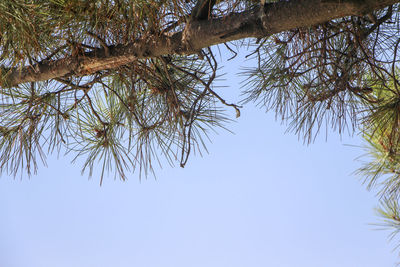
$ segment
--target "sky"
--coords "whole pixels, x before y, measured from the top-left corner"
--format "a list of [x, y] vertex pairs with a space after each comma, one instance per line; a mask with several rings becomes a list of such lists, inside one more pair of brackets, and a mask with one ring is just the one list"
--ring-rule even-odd
[[[314, 144], [306, 146], [293, 133], [285, 133], [286, 126], [275, 120], [275, 115], [249, 104], [243, 108], [241, 117], [229, 125], [234, 134], [221, 130], [212, 135], [212, 142], [208, 146], [209, 153], [192, 156], [185, 168], [164, 166], [156, 169], [157, 177], [149, 177], [139, 180], [138, 174], [131, 174], [126, 182], [107, 177], [99, 187], [99, 172], [90, 179], [81, 175], [79, 162], [73, 166], [64, 156], [49, 158], [48, 168], [41, 168], [37, 175], [20, 179], [3, 175], [0, 179], [0, 267], [125, 267], [130, 266], [153, 267], [241, 267], [245, 266], [258, 267], [377, 267], [392, 266], [399, 261], [398, 254], [392, 251], [396, 244], [387, 240], [389, 232], [377, 230], [379, 219], [374, 211], [378, 201], [374, 192], [368, 192], [354, 172], [361, 164], [355, 159], [363, 154], [359, 138], [345, 135], [340, 138], [336, 133], [329, 133], [327, 142], [321, 135]], [[229, 101], [238, 100], [241, 79], [235, 76], [243, 57], [235, 61], [225, 62], [225, 88], [218, 89]], [[236, 116], [234, 110], [227, 110], [232, 119]]]

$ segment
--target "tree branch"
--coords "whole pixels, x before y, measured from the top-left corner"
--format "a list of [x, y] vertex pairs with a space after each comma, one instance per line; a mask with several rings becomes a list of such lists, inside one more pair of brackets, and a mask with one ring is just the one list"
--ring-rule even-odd
[[211, 0], [201, 0], [197, 3], [205, 4], [200, 9], [198, 19], [187, 24], [185, 30], [171, 34], [146, 36], [132, 43], [125, 45], [120, 44], [104, 48], [98, 48], [93, 51], [52, 61], [45, 61], [34, 65], [17, 68], [1, 68], [2, 76], [0, 82], [0, 87], [12, 87], [22, 83], [42, 81], [68, 76], [83, 76], [95, 73], [102, 70], [113, 69], [134, 62], [139, 59], [150, 58], [170, 54], [188, 55], [197, 53], [201, 49], [214, 45], [245, 38], [260, 38], [296, 28], [311, 26], [346, 16], [367, 14], [372, 12], [400, 2], [400, 0], [298, 0], [284, 1], [266, 5], [262, 9], [258, 7], [238, 13], [233, 13], [224, 17], [205, 20], [204, 16], [207, 5], [210, 9], [215, 1]]
[[209, 19], [214, 5], [215, 5], [216, 1], [217, 0], [198, 0], [195, 6], [192, 11], [191, 16], [191, 21], [201, 20], [205, 20]]

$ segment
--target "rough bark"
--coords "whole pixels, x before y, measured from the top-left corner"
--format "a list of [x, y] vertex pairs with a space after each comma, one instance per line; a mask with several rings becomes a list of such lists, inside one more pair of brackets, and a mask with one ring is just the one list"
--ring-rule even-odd
[[155, 35], [140, 39], [127, 45], [119, 45], [111, 46], [107, 49], [102, 48], [77, 56], [39, 63], [33, 66], [28, 66], [21, 68], [3, 69], [4, 74], [0, 86], [5, 87], [12, 87], [21, 83], [41, 81], [73, 75], [82, 76], [97, 72], [97, 71], [116, 68], [140, 59], [172, 54], [190, 55], [196, 53], [203, 48], [235, 40], [246, 38], [260, 38], [296, 28], [309, 26], [318, 24], [338, 18], [353, 15], [360, 16], [399, 2], [399, 0], [293, 0], [284, 1], [259, 7], [239, 13], [233, 13], [223, 18], [192, 20], [188, 23], [183, 31], [160, 36]]
[[216, 0], [199, 0], [192, 11], [191, 16], [191, 21], [200, 20], [205, 20], [209, 18], [210, 18], [211, 12], [213, 8], [213, 7], [216, 3]]

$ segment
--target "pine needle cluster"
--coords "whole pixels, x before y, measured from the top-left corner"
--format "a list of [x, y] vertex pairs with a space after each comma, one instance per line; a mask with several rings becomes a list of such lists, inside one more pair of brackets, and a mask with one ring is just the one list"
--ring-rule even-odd
[[[154, 40], [171, 40], [172, 36], [181, 36], [184, 43], [187, 25], [197, 20], [205, 21], [215, 19], [220, 23], [234, 14], [260, 9], [260, 2], [248, 0], [217, 1], [207, 0], [159, 0], [155, 1], [133, 0], [1, 0], [0, 8], [0, 171], [14, 175], [21, 173], [35, 173], [40, 164], [46, 164], [46, 155], [56, 152], [72, 153], [75, 160], [84, 159], [83, 171], [92, 176], [94, 169], [101, 168], [101, 181], [106, 174], [111, 173], [124, 180], [129, 172], [138, 169], [142, 175], [153, 172], [153, 162], [185, 165], [191, 153], [204, 151], [210, 131], [224, 127], [230, 119], [225, 116], [223, 107], [234, 108], [238, 117], [241, 113], [238, 105], [228, 103], [213, 90], [219, 67], [213, 49], [207, 47], [190, 54], [181, 54], [179, 49], [152, 57], [146, 49], [139, 55], [133, 54], [126, 61], [123, 56], [113, 54], [116, 48], [121, 49], [133, 44], [149, 44]], [[359, 171], [369, 188], [376, 188], [383, 201], [381, 213], [396, 231], [400, 231], [399, 207], [400, 187], [400, 87], [399, 76], [400, 16], [399, 3], [365, 15], [342, 17], [311, 26], [292, 29], [258, 39], [248, 39], [232, 43], [222, 41], [231, 33], [220, 35], [221, 43], [235, 56], [239, 48], [251, 48], [250, 54], [257, 63], [255, 67], [243, 71], [247, 81], [243, 94], [243, 104], [252, 101], [269, 110], [275, 111], [277, 116], [288, 124], [288, 129], [296, 133], [307, 142], [312, 142], [323, 129], [333, 129], [341, 133], [361, 133], [366, 140], [369, 158]], [[96, 57], [106, 60], [111, 57], [121, 63], [107, 62], [103, 68], [90, 61]], [[288, 1], [267, 1], [266, 6], [277, 9]], [[79, 63], [85, 60], [92, 64], [89, 69], [79, 69]], [[66, 71], [59, 66], [77, 66]], [[16, 83], [16, 76], [26, 82]], [[249, 25], [241, 25], [240, 31]]]

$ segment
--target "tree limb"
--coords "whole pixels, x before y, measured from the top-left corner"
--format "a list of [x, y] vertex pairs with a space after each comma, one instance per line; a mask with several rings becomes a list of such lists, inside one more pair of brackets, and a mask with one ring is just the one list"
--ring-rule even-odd
[[191, 16], [191, 21], [201, 20], [205, 20], [209, 19], [214, 5], [215, 5], [216, 1], [217, 0], [198, 0], [195, 6], [192, 11]]
[[201, 49], [214, 45], [245, 38], [260, 38], [296, 28], [311, 26], [329, 21], [333, 19], [354, 15], [361, 16], [400, 2], [400, 0], [295, 0], [278, 2], [238, 13], [232, 13], [222, 18], [203, 19], [207, 5], [212, 8], [214, 0], [201, 0], [197, 3], [203, 4], [199, 11], [198, 19], [187, 24], [185, 30], [171, 34], [146, 36], [132, 43], [125, 45], [120, 44], [113, 46], [98, 48], [90, 52], [51, 61], [46, 61], [30, 66], [15, 68], [1, 68], [2, 76], [0, 80], [0, 87], [12, 87], [22, 83], [42, 81], [68, 76], [83, 76], [95, 73], [102, 70], [113, 69], [137, 61], [135, 60], [170, 54], [188, 55], [197, 53]]

